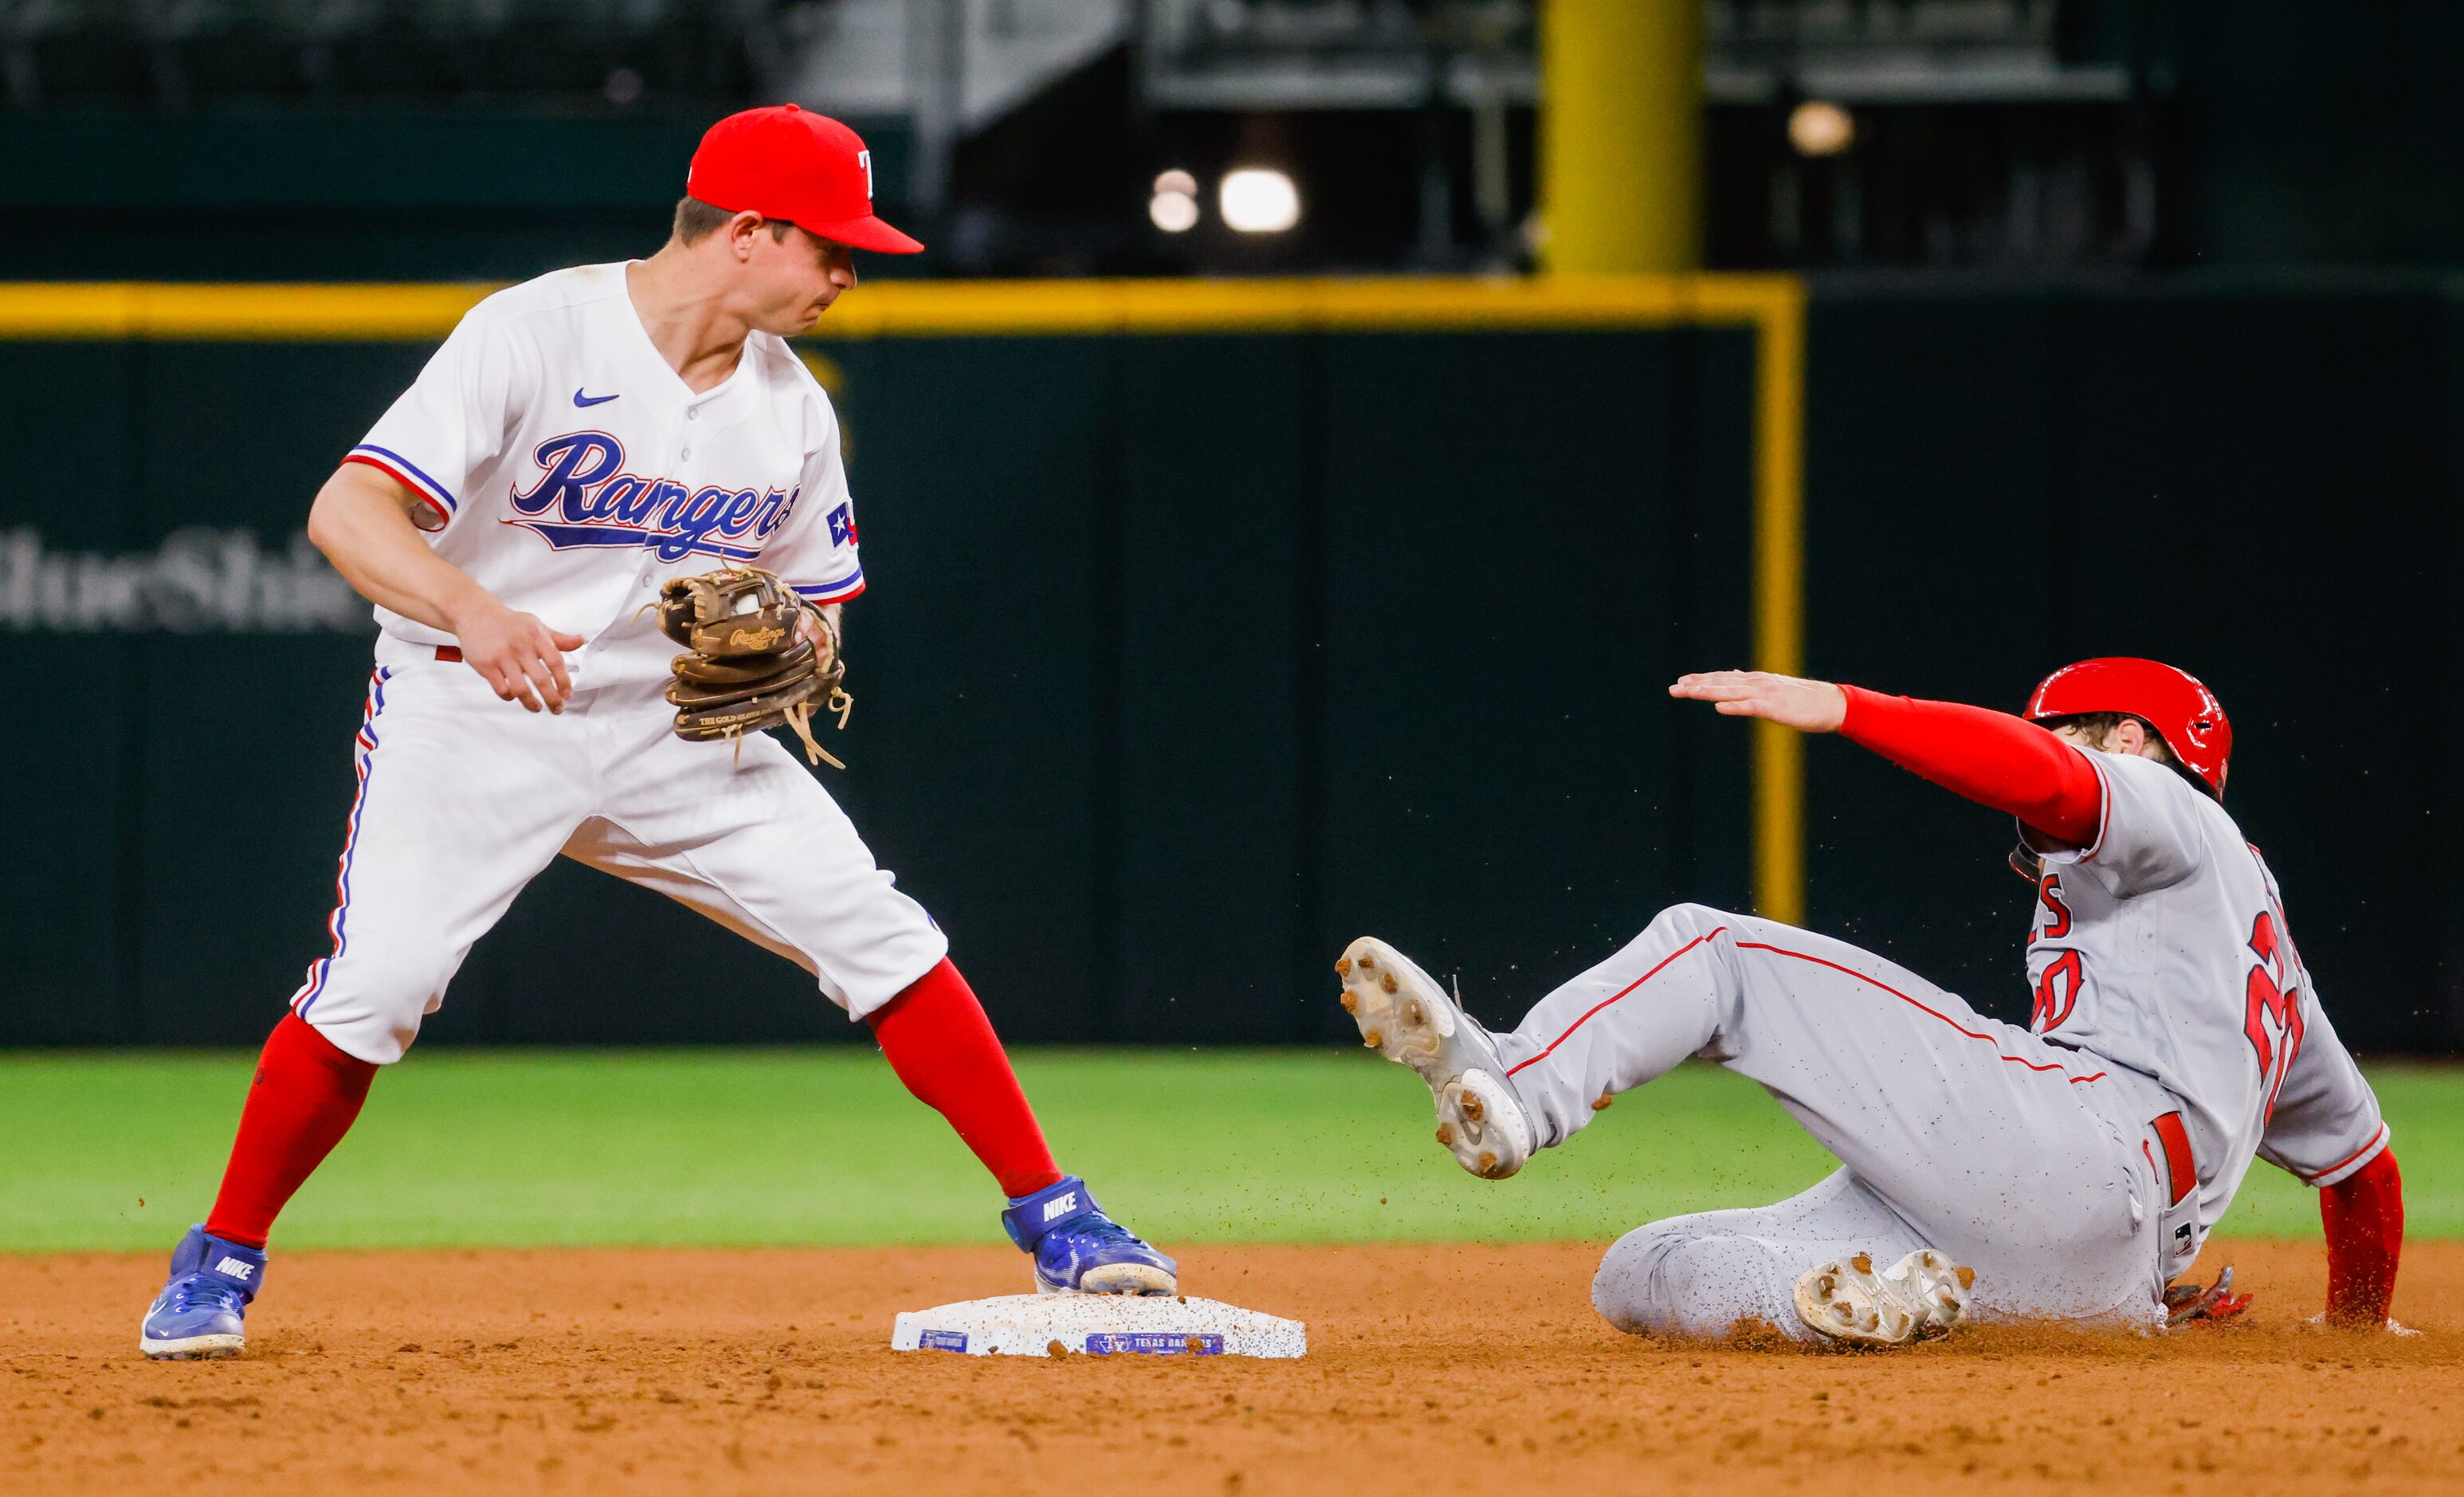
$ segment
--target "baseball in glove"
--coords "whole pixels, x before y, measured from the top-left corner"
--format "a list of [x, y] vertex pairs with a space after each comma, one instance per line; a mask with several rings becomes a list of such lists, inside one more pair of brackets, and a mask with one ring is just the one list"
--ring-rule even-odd
[[[735, 567], [667, 582], [656, 605], [661, 630], [688, 651], [673, 658], [666, 698], [676, 707], [675, 732], [687, 740], [738, 739], [746, 734], [785, 724], [800, 737], [811, 762], [846, 766], [817, 742], [810, 724], [817, 710], [835, 713], [843, 729], [853, 701], [842, 685], [845, 672], [837, 632], [826, 614], [802, 599], [774, 574], [758, 568]], [[821, 644], [799, 631], [807, 617]]]

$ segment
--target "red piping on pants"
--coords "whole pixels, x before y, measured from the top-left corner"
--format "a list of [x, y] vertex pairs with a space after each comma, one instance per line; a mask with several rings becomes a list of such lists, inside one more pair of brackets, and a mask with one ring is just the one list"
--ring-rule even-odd
[[1722, 926], [1686, 943], [1632, 983], [1581, 1015], [1546, 1047], [1525, 1061], [1509, 1068], [1507, 1073], [1508, 1077], [1549, 1056], [1589, 1019], [1640, 987], [1671, 963], [1696, 947], [1723, 933], [1727, 927]]
[[[1727, 930], [1724, 925], [1686, 943], [1624, 988], [1582, 1014], [1544, 1049], [1508, 1069], [1508, 1077], [1549, 1056], [1591, 1018], [1634, 992], [1681, 957]], [[1967, 1038], [1991, 1044], [1994, 1037], [1967, 1029], [1956, 1021], [1880, 980], [1825, 958], [1765, 943], [1739, 941], [1738, 948], [1762, 950], [1830, 968], [1887, 992], [1955, 1029]], [[1999, 1058], [2035, 1071], [2062, 1072], [2060, 1066], [2031, 1062], [2022, 1057], [1998, 1053]], [[2067, 1076], [2068, 1084], [2079, 1084], [2100, 1080], [2107, 1073], [2100, 1071], [2084, 1076]]]
[[[1966, 1037], [1990, 1044], [1994, 1043], [1992, 1036], [1967, 1029], [1956, 1021], [1880, 980], [1842, 965], [1821, 958], [1763, 943], [1738, 942], [1740, 949], [1759, 949], [1830, 968], [1887, 992], [1950, 1026]], [[1997, 1057], [2007, 1062], [2019, 1064], [2033, 1071], [2063, 1072], [2060, 1065], [2033, 1063], [2021, 1057], [1999, 1053], [1997, 1046]], [[2069, 1085], [2101, 1080], [2106, 1073], [2099, 1071], [2087, 1076], [2068, 1076]]]

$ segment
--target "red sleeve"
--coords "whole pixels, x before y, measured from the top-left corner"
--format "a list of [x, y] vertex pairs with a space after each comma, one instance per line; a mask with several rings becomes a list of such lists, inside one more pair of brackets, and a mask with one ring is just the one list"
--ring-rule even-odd
[[2011, 814], [2030, 827], [2065, 844], [2083, 848], [2094, 843], [2101, 811], [2102, 782], [2085, 754], [2048, 731], [2011, 715], [1960, 704], [1910, 699], [1845, 685], [1847, 711], [1839, 731], [1845, 737], [1963, 797]]
[[2392, 1149], [2385, 1149], [2365, 1167], [2321, 1192], [2321, 1207], [2328, 1253], [2327, 1319], [2336, 1324], [2376, 1327], [2386, 1324], [2392, 1297], [2403, 1237], [2403, 1205], [2400, 1175]]

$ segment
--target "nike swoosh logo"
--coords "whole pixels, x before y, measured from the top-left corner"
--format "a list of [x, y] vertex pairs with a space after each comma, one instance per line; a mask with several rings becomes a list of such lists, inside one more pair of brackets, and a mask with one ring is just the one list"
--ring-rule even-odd
[[613, 394], [597, 397], [586, 397], [581, 388], [577, 388], [573, 398], [576, 407], [587, 407], [605, 403], [621, 397], [617, 394]]

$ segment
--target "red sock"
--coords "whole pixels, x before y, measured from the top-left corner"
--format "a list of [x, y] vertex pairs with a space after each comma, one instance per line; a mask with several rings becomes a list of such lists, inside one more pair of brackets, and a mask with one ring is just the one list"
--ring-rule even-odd
[[974, 992], [947, 958], [867, 1019], [895, 1073], [914, 1096], [941, 1112], [1011, 1199], [1023, 1198], [1063, 1178], [1000, 1042]]
[[2386, 1322], [2395, 1286], [2404, 1232], [2404, 1209], [2401, 1177], [2392, 1148], [2385, 1148], [2371, 1162], [2339, 1183], [2321, 1190], [2320, 1200], [2328, 1257], [2327, 1317], [2332, 1323], [2376, 1327]]
[[340, 1049], [294, 1012], [277, 1024], [265, 1046], [244, 1107], [232, 1153], [206, 1230], [213, 1236], [262, 1250], [276, 1215], [347, 1131], [362, 1108], [377, 1068]]

